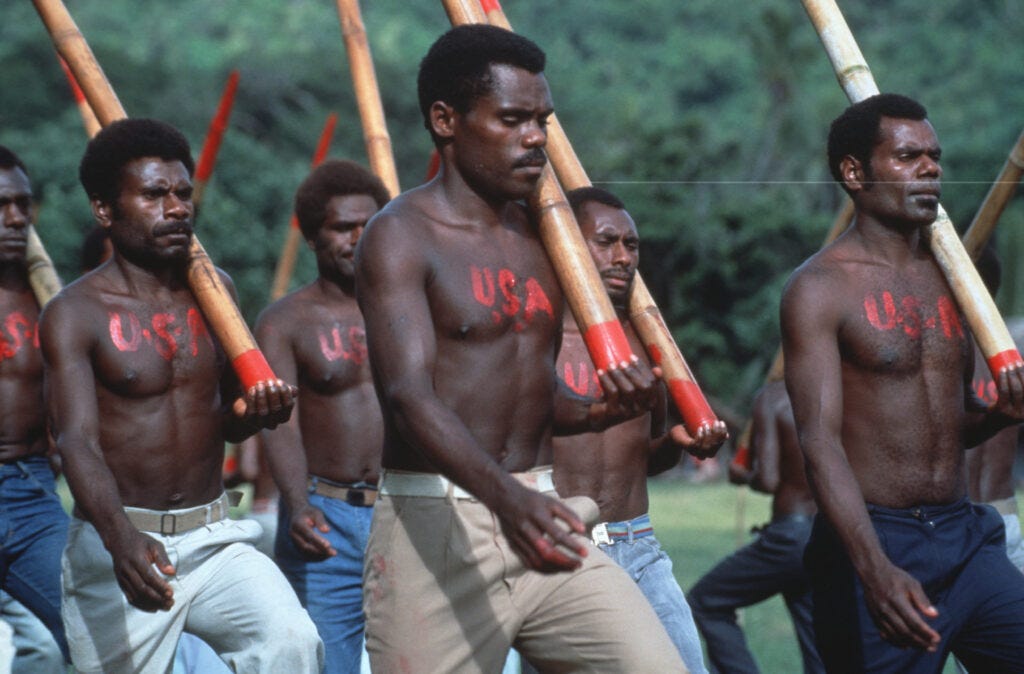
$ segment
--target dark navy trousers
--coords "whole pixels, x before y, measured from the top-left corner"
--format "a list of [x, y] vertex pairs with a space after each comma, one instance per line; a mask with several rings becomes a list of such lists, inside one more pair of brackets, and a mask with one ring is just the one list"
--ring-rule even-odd
[[894, 509], [868, 505], [868, 510], [882, 546], [890, 560], [918, 580], [940, 615], [927, 621], [943, 638], [935, 654], [913, 648], [902, 649], [882, 640], [865, 606], [862, 587], [839, 537], [821, 514], [817, 516], [805, 557], [812, 583], [815, 634], [819, 652], [829, 673], [940, 673], [950, 652], [954, 653], [972, 674], [1024, 672], [1024, 577], [1006, 557], [1004, 522], [992, 507], [961, 500], [949, 505]]

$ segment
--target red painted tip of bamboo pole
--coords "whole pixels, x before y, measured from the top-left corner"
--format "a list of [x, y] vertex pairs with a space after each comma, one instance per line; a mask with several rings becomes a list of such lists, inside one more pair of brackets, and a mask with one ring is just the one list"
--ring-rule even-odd
[[499, 0], [480, 0], [481, 6], [485, 12], [498, 11], [502, 10]]
[[431, 151], [424, 182], [428, 182], [434, 178], [439, 172], [441, 162], [440, 155], [436, 148]]
[[314, 154], [311, 164], [312, 169], [319, 166], [325, 159], [329, 150], [338, 118], [337, 113], [330, 113], [325, 123]]
[[212, 174], [218, 152], [227, 127], [239, 81], [239, 74], [237, 70], [232, 70], [228, 79], [217, 109], [213, 118], [210, 123], [195, 173], [195, 180], [205, 182], [209, 179]]
[[87, 101], [85, 95], [70, 69], [66, 61], [63, 57], [58, 55], [59, 60], [63, 71], [68, 81], [73, 93], [76, 104], [80, 104]]

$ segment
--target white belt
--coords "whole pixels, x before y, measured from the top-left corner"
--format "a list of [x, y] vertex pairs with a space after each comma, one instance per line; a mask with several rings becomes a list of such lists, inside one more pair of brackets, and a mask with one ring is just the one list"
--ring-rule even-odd
[[[379, 493], [382, 495], [464, 499], [474, 499], [477, 498], [447, 478], [439, 474], [404, 471], [383, 470], [380, 482]], [[544, 469], [512, 474], [510, 475], [525, 486], [540, 492], [555, 491], [550, 467]]]

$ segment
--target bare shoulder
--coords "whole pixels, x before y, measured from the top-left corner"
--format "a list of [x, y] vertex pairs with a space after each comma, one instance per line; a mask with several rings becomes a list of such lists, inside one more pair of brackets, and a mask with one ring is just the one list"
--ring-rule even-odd
[[781, 303], [782, 328], [785, 332], [789, 325], [798, 324], [810, 319], [837, 315], [841, 308], [841, 304], [838, 300], [843, 296], [853, 279], [843, 247], [833, 244], [814, 254], [794, 271], [784, 287]]
[[85, 275], [66, 286], [46, 304], [40, 317], [40, 334], [41, 346], [46, 353], [48, 346], [57, 347], [56, 342], [60, 342], [66, 346], [73, 342], [80, 342], [91, 333], [90, 327], [95, 323], [93, 319], [97, 316], [107, 317], [102, 300], [102, 276], [94, 273]]
[[437, 218], [430, 206], [431, 198], [421, 187], [397, 196], [371, 219], [360, 239], [356, 251], [357, 283], [371, 281], [383, 275], [390, 276], [394, 273], [411, 277], [424, 270], [434, 243], [433, 231]]

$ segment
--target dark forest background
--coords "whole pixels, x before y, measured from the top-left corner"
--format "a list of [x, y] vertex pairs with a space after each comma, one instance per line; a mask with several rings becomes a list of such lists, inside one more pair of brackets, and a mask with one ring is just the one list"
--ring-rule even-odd
[[[643, 239], [641, 270], [706, 393], [742, 413], [778, 345], [777, 307], [780, 291], [791, 270], [819, 246], [841, 203], [841, 192], [830, 180], [823, 154], [828, 124], [847, 104], [799, 0], [647, 0], [639, 3], [619, 0], [504, 0], [504, 10], [515, 29], [537, 41], [548, 53], [547, 72], [559, 117], [593, 182], [620, 194], [638, 223]], [[234, 112], [200, 216], [198, 233], [215, 262], [233, 276], [250, 322], [266, 303], [273, 269], [286, 232], [294, 190], [304, 176], [325, 116], [335, 110], [341, 117], [330, 156], [367, 161], [335, 5], [331, 0], [176, 0], [169, 2], [66, 0], [68, 6], [130, 115], [162, 118], [184, 130], [197, 156], [228, 73], [237, 68], [242, 75]], [[1024, 125], [1024, 0], [846, 0], [842, 8], [881, 89], [908, 94], [925, 103], [944, 148], [944, 205], [963, 232]], [[65, 280], [77, 275], [80, 240], [92, 220], [76, 174], [86, 136], [49, 38], [29, 0], [6, 0], [0, 10], [0, 142], [18, 152], [28, 165], [40, 203], [39, 231]], [[419, 58], [449, 23], [439, 1], [363, 0], [362, 9], [403, 189], [422, 182], [431, 146], [416, 108], [415, 79]], [[1004, 263], [1004, 285], [997, 301], [1005, 315], [1024, 313], [1024, 197], [1017, 196], [1004, 214], [996, 237]], [[304, 250], [292, 287], [315, 276], [312, 255]]]

